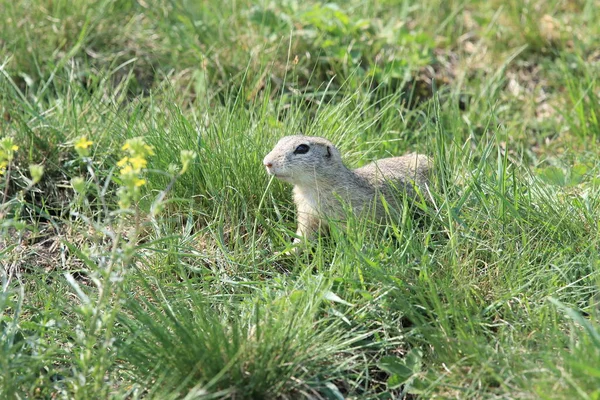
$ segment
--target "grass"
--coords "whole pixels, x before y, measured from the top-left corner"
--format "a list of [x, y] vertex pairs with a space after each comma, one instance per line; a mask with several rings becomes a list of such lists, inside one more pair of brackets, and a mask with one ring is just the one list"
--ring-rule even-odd
[[[0, 262], [2, 266], [0, 302], [0, 397], [5, 398], [449, 398], [598, 399], [600, 340], [598, 297], [600, 194], [598, 136], [598, 6], [595, 1], [411, 2], [352, 0], [344, 3], [296, 2], [81, 1], [76, 4], [58, 1], [0, 2], [5, 24], [0, 34], [0, 140], [19, 146], [0, 179]], [[276, 255], [288, 248], [295, 228], [290, 186], [268, 179], [261, 160], [281, 136], [299, 133], [328, 137], [340, 147], [348, 166], [356, 167], [374, 159], [416, 150], [434, 157], [433, 204], [408, 204], [383, 227], [350, 216], [347, 226], [333, 226], [329, 236], [319, 238], [305, 254], [287, 258]], [[129, 177], [123, 171], [124, 144], [139, 136], [155, 150], [142, 156], [148, 164]], [[181, 150], [192, 150], [197, 154], [182, 174]], [[35, 183], [29, 166], [43, 165], [43, 178]], [[76, 148], [83, 135], [93, 143], [88, 149]], [[13, 150], [2, 149], [0, 163]], [[124, 193], [135, 200], [124, 205]]]

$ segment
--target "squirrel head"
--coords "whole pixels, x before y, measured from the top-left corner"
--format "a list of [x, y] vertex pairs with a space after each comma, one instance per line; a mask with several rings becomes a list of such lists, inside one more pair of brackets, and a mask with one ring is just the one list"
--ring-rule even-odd
[[323, 138], [299, 135], [285, 137], [279, 140], [271, 152], [264, 158], [263, 163], [266, 168], [268, 173], [283, 181], [296, 185], [311, 184], [320, 177], [330, 175], [343, 166], [340, 153], [331, 142]]

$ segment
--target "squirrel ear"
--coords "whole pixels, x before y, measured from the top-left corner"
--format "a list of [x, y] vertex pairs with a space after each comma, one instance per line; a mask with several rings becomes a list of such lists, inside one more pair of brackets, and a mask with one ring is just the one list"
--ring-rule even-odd
[[327, 146], [327, 158], [331, 158], [331, 150], [330, 146]]

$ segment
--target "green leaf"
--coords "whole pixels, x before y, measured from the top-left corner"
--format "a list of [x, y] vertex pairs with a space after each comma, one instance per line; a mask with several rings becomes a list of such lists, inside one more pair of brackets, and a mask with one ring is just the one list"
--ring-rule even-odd
[[565, 174], [563, 170], [557, 167], [549, 167], [539, 170], [538, 173], [539, 177], [545, 182], [551, 184], [559, 186], [566, 186], [566, 178]]
[[600, 378], [600, 369], [580, 362], [571, 362], [571, 366], [575, 369], [588, 376], [594, 377], [596, 378]]
[[306, 292], [305, 291], [300, 289], [295, 289], [297, 290], [293, 290], [288, 297], [291, 302], [297, 302], [301, 301], [304, 297]]
[[577, 164], [572, 167], [570, 175], [569, 184], [572, 185], [576, 185], [582, 182], [589, 171], [589, 167], [587, 165], [583, 164]]
[[408, 367], [415, 373], [416, 373], [420, 372], [422, 364], [422, 351], [419, 349], [412, 349], [405, 357], [405, 362]]
[[393, 374], [388, 379], [386, 383], [389, 389], [395, 389], [400, 387], [404, 382], [402, 379], [399, 375]]
[[343, 400], [344, 398], [343, 394], [340, 391], [337, 386], [330, 382], [326, 382], [328, 383], [325, 383], [326, 388], [325, 389], [327, 396], [327, 398], [338, 400]]
[[577, 324], [581, 326], [586, 330], [590, 337], [593, 343], [596, 348], [600, 349], [600, 332], [592, 325], [593, 324], [575, 310], [566, 306], [556, 299], [551, 297], [549, 300], [552, 303], [558, 308], [562, 310]]
[[[384, 371], [392, 375], [396, 375], [395, 379], [396, 379], [401, 383], [403, 383], [410, 378], [413, 374], [413, 370], [405, 364], [405, 360], [398, 357], [390, 356], [382, 357], [382, 358], [378, 364], [378, 367]], [[396, 380], [393, 381], [396, 382]]]
[[389, 356], [383, 357], [378, 364], [379, 368], [387, 372], [391, 375], [387, 382], [389, 387], [392, 388], [400, 386], [408, 381], [420, 372], [422, 364], [422, 353], [420, 349], [413, 349], [408, 352], [404, 358]]
[[327, 300], [338, 303], [343, 304], [348, 306], [352, 306], [354, 305], [344, 300], [334, 293], [330, 291], [328, 291], [324, 293], [324, 298]]
[[424, 392], [428, 387], [427, 383], [424, 379], [420, 378], [414, 378], [410, 384], [410, 388], [408, 388], [407, 393], [414, 394], [420, 394]]

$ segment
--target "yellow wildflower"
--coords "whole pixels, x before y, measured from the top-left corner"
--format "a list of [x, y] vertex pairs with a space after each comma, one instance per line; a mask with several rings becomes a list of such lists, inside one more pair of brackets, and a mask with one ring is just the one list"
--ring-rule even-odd
[[135, 172], [131, 166], [132, 165], [126, 165], [121, 169], [120, 174], [123, 176], [131, 174]]
[[128, 152], [132, 156], [136, 156], [145, 157], [149, 155], [154, 155], [153, 147], [145, 143], [142, 137], [136, 137], [127, 140], [126, 143], [122, 146], [122, 150]]
[[86, 190], [86, 181], [81, 177], [75, 177], [71, 179], [71, 184], [75, 192], [79, 193], [80, 194], [85, 194]]
[[34, 164], [30, 164], [32, 165], [29, 165], [30, 174], [32, 178], [32, 181], [34, 184], [39, 182], [40, 181], [42, 177], [44, 172], [44, 168], [43, 165]]
[[146, 185], [147, 181], [141, 177], [143, 170], [148, 164], [146, 158], [154, 154], [153, 148], [145, 143], [143, 137], [135, 137], [127, 140], [121, 148], [125, 153], [122, 159], [117, 162], [117, 165], [120, 169], [121, 186], [118, 191], [119, 201], [119, 205], [122, 210], [130, 207], [132, 202], [139, 200], [141, 193], [140, 187]]
[[146, 167], [147, 163], [147, 161], [142, 157], [138, 155], [129, 159], [129, 161], [131, 164], [134, 170], [138, 171]]
[[129, 160], [129, 158], [127, 157], [123, 157], [122, 159], [117, 162], [117, 166], [120, 168], [127, 164], [127, 163]]
[[197, 156], [197, 153], [193, 151], [187, 150], [183, 150], [180, 152], [181, 156], [182, 167], [179, 174], [182, 175], [187, 171], [190, 164]]
[[140, 187], [146, 184], [146, 180], [142, 179], [136, 179], [135, 184], [136, 187]]
[[146, 150], [147, 155], [151, 155], [150, 156], [154, 155], [153, 147], [149, 145], [144, 145], [144, 149]]
[[74, 147], [77, 149], [86, 149], [90, 147], [93, 143], [93, 142], [88, 140], [86, 136], [84, 135], [85, 136], [81, 136], [75, 143]]
[[86, 136], [84, 135], [80, 137], [79, 137], [75, 143], [74, 142], [74, 147], [76, 151], [79, 155], [81, 157], [88, 157], [89, 155], [89, 148], [93, 143], [92, 141], [88, 140]]
[[7, 161], [9, 162], [13, 160], [14, 156], [14, 152], [18, 150], [20, 147], [14, 144], [13, 138], [9, 137], [5, 137], [0, 140], [0, 161]]

